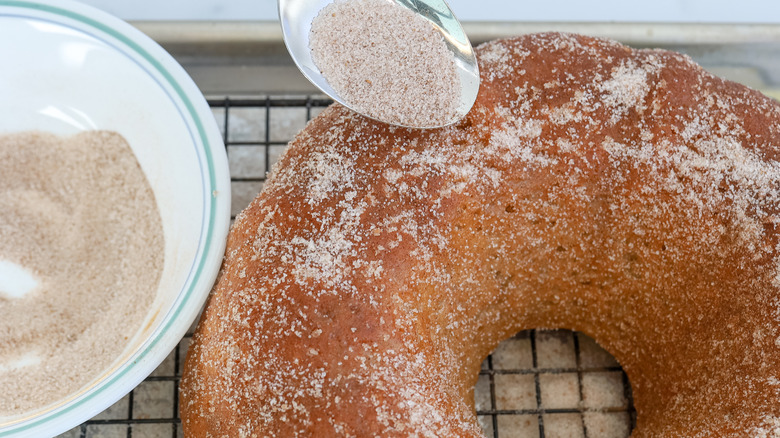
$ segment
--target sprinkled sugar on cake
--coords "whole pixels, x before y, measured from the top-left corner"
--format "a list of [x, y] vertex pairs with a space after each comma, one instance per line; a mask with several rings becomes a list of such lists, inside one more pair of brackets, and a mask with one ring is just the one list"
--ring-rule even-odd
[[564, 327], [587, 332], [617, 357], [631, 381], [638, 418], [634, 436], [702, 437], [755, 435], [778, 438], [780, 359], [780, 163], [780, 106], [757, 92], [709, 75], [685, 56], [664, 51], [633, 50], [611, 41], [567, 34], [540, 34], [489, 43], [478, 48], [482, 78], [481, 93], [468, 117], [455, 126], [437, 130], [408, 130], [375, 123], [334, 105], [318, 117], [291, 143], [258, 197], [235, 221], [223, 270], [191, 348], [182, 382], [182, 416], [185, 432], [262, 435], [482, 436], [474, 415], [472, 389], [483, 357], [501, 340], [527, 327]]

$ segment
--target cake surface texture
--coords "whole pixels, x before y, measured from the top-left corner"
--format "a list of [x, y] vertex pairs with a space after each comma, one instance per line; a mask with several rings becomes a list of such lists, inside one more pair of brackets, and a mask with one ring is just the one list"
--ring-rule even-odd
[[467, 117], [454, 126], [432, 130], [410, 130], [377, 123], [334, 104], [317, 117], [292, 141], [256, 199], [237, 218], [229, 236], [225, 261], [189, 350], [180, 389], [181, 416], [186, 437], [278, 437], [309, 436], [482, 437], [474, 412], [473, 389], [482, 361], [500, 341], [528, 328], [566, 328], [585, 332], [615, 356], [630, 379], [637, 416], [633, 437], [780, 437], [780, 105], [760, 93], [709, 74], [683, 55], [661, 50], [635, 50], [611, 41], [570, 34], [544, 33], [485, 43], [477, 49], [482, 81], [478, 100]]

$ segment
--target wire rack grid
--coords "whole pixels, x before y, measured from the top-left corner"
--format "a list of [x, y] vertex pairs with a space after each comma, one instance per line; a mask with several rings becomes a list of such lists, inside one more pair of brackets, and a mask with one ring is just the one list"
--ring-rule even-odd
[[[623, 438], [629, 436], [636, 420], [628, 379], [615, 359], [584, 334], [565, 330], [527, 330], [505, 341], [484, 361], [475, 390], [475, 402], [479, 421], [487, 437], [499, 438]], [[208, 100], [222, 132], [230, 162], [233, 216], [246, 206], [261, 189], [267, 173], [288, 142], [308, 121], [331, 103], [328, 98], [317, 96], [220, 97]], [[63, 434], [58, 438], [179, 438], [183, 436], [178, 410], [178, 386], [186, 353], [195, 324], [156, 371], [121, 400], [100, 414]]]

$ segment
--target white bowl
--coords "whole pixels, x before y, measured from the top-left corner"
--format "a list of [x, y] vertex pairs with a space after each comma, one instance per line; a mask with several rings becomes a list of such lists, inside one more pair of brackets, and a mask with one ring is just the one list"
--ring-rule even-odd
[[178, 343], [197, 316], [215, 280], [223, 255], [230, 217], [230, 181], [225, 149], [215, 120], [203, 96], [184, 70], [156, 43], [123, 21], [88, 6], [65, 0], [0, 0], [0, 133], [28, 130], [42, 130], [65, 135], [92, 129], [113, 130], [123, 135], [132, 148], [155, 193], [165, 236], [165, 263], [156, 299], [141, 330], [131, 340], [121, 357], [89, 384], [67, 398], [29, 414], [0, 419], [0, 438], [52, 436], [70, 429], [104, 410], [130, 391], [154, 370]]

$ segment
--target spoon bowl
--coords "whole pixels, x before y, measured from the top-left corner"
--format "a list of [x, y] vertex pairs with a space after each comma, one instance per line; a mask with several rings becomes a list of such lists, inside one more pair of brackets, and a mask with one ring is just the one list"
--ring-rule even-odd
[[[409, 10], [430, 22], [436, 31], [440, 33], [448, 50], [452, 53], [460, 88], [460, 96], [454, 116], [444, 124], [428, 126], [406, 126], [416, 128], [437, 128], [455, 123], [466, 115], [475, 102], [480, 83], [477, 60], [473, 48], [460, 23], [444, 0], [389, 0], [394, 3]], [[279, 15], [284, 41], [295, 64], [306, 78], [323, 92], [337, 102], [367, 117], [387, 123], [399, 124], [388, 120], [382, 120], [358, 110], [337, 91], [328, 82], [313, 60], [310, 45], [310, 34], [312, 23], [322, 9], [338, 0], [278, 0]]]

